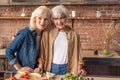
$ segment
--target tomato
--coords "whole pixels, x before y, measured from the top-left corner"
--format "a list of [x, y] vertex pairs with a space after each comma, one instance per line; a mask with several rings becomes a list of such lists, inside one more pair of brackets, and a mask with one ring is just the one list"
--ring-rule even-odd
[[29, 75], [27, 74], [25, 74], [20, 77], [23, 78], [28, 79], [29, 77]]
[[30, 77], [28, 76], [24, 76], [25, 79], [28, 79]]
[[22, 75], [21, 78], [24, 78], [24, 75]]
[[25, 76], [29, 76], [26, 72]]
[[16, 77], [12, 77], [11, 80], [17, 80]]

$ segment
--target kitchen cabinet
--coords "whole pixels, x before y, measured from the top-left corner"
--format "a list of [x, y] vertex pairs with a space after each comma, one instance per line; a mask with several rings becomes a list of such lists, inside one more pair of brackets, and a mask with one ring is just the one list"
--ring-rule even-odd
[[5, 55], [0, 55], [0, 80], [6, 80], [4, 79], [5, 73], [4, 75], [5, 71], [11, 70], [9, 69], [12, 69], [8, 67], [11, 67], [9, 64], [7, 59]]
[[111, 59], [101, 58], [103, 59], [94, 58], [90, 59], [92, 58], [84, 58], [84, 59], [86, 66], [85, 65], [86, 70], [88, 73], [88, 75], [99, 75], [114, 76], [120, 76], [120, 60], [118, 59]]
[[11, 70], [11, 66], [9, 65], [8, 60], [6, 57], [5, 53], [5, 49], [0, 49], [0, 72], [3, 71]]
[[6, 71], [11, 70], [11, 66], [9, 65], [8, 60], [5, 55], [0, 55], [0, 67], [1, 65], [0, 69], [0, 73], [2, 71]]
[[85, 68], [89, 76], [90, 75], [99, 75], [104, 76], [102, 75], [107, 76], [120, 76], [120, 54], [119, 56], [120, 53], [114, 52], [112, 52], [113, 56], [107, 57], [109, 56], [104, 56], [94, 55], [94, 52], [92, 51], [84, 51], [83, 57], [85, 58], [83, 58], [85, 63]]
[[86, 75], [85, 80], [120, 80], [120, 77], [112, 76], [87, 76]]
[[5, 49], [0, 49], [0, 80], [6, 80], [4, 79], [5, 75], [4, 73], [9, 73], [10, 74], [11, 73], [10, 69], [11, 71], [12, 66], [10, 66], [8, 60], [5, 55]]

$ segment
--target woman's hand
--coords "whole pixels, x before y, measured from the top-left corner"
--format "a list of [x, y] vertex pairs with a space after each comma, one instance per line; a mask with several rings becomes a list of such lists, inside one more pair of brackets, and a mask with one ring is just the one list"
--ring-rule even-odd
[[13, 65], [16, 70], [28, 73], [30, 73], [34, 71], [33, 69], [27, 66], [21, 67], [22, 66], [18, 63], [20, 62], [17, 62]]
[[84, 70], [86, 69], [83, 69], [84, 66], [82, 64], [78, 66], [78, 74], [82, 76], [86, 76], [87, 74], [88, 73]]
[[43, 65], [41, 64], [39, 64], [37, 68], [34, 69], [34, 72], [43, 72]]
[[31, 68], [27, 66], [23, 67], [22, 66], [19, 70], [23, 72], [30, 73], [35, 71]]
[[43, 69], [39, 67], [37, 68], [36, 69], [35, 67], [34, 72], [41, 72]]
[[80, 69], [79, 67], [78, 72], [78, 74], [82, 76], [86, 76], [87, 74], [87, 73], [84, 69]]

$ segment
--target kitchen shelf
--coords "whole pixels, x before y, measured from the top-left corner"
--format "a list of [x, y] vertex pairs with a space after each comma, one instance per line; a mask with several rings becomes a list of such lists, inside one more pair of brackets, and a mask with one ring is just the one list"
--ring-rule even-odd
[[110, 5], [108, 4], [113, 5], [119, 5], [120, 3], [120, 1], [116, 0], [109, 0], [111, 1], [107, 0], [80, 0], [76, 1], [72, 0], [74, 1], [68, 0], [64, 1], [66, 0], [47, 0], [47, 2], [44, 0], [34, 0], [36, 1], [32, 0], [0, 0], [0, 5], [56, 5], [60, 4], [67, 5], [107, 5], [105, 4]]
[[30, 19], [30, 17], [0, 17], [0, 19], [6, 20], [7, 19]]
[[72, 2], [74, 3], [68, 2], [54, 2], [42, 3], [36, 2], [32, 3], [28, 2], [16, 2], [18, 3], [12, 2], [14, 3], [8, 3], [4, 4], [0, 3], [0, 5], [31, 5], [29, 6], [34, 5], [45, 5], [49, 6], [60, 5], [60, 4], [63, 5], [67, 5], [65, 6], [69, 5], [73, 5], [71, 6], [78, 5], [82, 5], [80, 6], [85, 5], [120, 5], [120, 3], [102, 3], [104, 4], [100, 3], [81, 3], [77, 2], [79, 3], [76, 3]]
[[110, 18], [104, 17], [77, 17], [73, 18], [71, 17], [68, 19], [80, 20], [116, 20], [120, 19], [118, 16], [118, 18], [114, 18], [110, 17], [112, 18], [108, 17]]
[[[100, 18], [96, 17], [77, 17], [73, 18], [71, 17], [68, 19], [81, 20], [116, 20], [120, 19], [119, 17], [117, 18], [111, 18], [99, 17]], [[29, 17], [0, 17], [0, 19], [6, 20], [9, 19], [18, 19], [18, 20], [22, 19], [29, 20], [31, 18]]]
[[117, 18], [112, 18], [100, 17], [77, 17], [73, 18], [68, 18], [71, 19], [80, 20], [78, 19], [82, 20], [116, 20], [120, 19], [119, 17]]
[[69, 5], [105, 5], [103, 4], [107, 5], [105, 4], [110, 5], [115, 5], [120, 4], [120, 3], [84, 3], [80, 2], [82, 3], [78, 2], [50, 2], [46, 3], [42, 3], [45, 4], [54, 5], [58, 4]]

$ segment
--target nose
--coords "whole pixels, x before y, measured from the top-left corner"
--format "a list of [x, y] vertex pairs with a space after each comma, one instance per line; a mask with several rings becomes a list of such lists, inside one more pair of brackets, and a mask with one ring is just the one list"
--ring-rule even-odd
[[41, 24], [44, 24], [45, 21], [42, 17], [41, 22]]
[[61, 19], [58, 19], [58, 23], [61, 23]]

